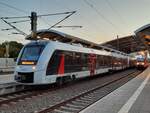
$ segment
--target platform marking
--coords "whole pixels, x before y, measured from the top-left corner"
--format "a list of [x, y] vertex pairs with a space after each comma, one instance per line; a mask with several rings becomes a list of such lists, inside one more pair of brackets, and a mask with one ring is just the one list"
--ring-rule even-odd
[[128, 113], [132, 106], [135, 102], [138, 97], [144, 88], [148, 81], [150, 77], [150, 73], [146, 78], [141, 84], [140, 86], [129, 99], [123, 106], [119, 111], [118, 113]]

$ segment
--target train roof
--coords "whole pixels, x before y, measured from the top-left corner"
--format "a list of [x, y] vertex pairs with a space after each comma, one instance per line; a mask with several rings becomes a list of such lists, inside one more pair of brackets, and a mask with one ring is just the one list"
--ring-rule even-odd
[[72, 44], [74, 45], [70, 44], [69, 44], [58, 42], [52, 42], [51, 40], [51, 43], [57, 48], [55, 49], [60, 49], [64, 50], [73, 51], [87, 53], [98, 54], [102, 55], [106, 55], [111, 56], [111, 52], [109, 52], [105, 50], [99, 50], [91, 48], [87, 48], [82, 46], [76, 45]]
[[72, 44], [72, 43], [76, 44], [80, 44], [85, 47], [96, 49], [100, 50], [104, 50], [112, 52], [126, 56], [130, 56], [128, 54], [121, 52], [111, 48], [100, 45], [93, 42], [88, 41], [80, 38], [69, 35], [65, 33], [64, 33], [54, 30], [42, 29], [44, 30], [41, 30], [37, 31], [37, 38], [35, 39], [34, 37], [33, 39], [31, 34], [26, 37], [27, 40], [49, 40], [57, 41], [65, 43], [69, 43]]
[[73, 44], [63, 43], [58, 41], [44, 40], [40, 40], [36, 41], [34, 40], [24, 46], [40, 45], [45, 45], [49, 44], [52, 45], [48, 47], [52, 47], [56, 49], [56, 50], [60, 50], [73, 51], [87, 53], [96, 54], [109, 56], [113, 56], [119, 58], [125, 58], [129, 57], [121, 54], [120, 54], [108, 51], [101, 49], [103, 50], [99, 50], [91, 48], [84, 47], [81, 45], [77, 44]]

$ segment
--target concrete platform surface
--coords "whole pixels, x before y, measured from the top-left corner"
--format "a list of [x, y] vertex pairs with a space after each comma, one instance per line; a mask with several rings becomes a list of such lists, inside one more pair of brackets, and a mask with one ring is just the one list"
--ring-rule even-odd
[[9, 83], [14, 82], [14, 75], [12, 74], [2, 74], [4, 75], [0, 75], [0, 84]]
[[124, 85], [117, 89], [100, 100], [93, 104], [88, 107], [80, 112], [81, 113], [150, 113], [150, 67], [149, 67], [142, 73], [135, 78], [130, 81]]

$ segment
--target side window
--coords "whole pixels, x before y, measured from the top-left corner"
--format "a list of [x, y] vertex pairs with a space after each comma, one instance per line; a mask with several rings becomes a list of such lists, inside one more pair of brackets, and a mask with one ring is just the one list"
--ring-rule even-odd
[[[89, 55], [85, 53], [81, 53], [77, 52], [69, 51], [56, 50], [53, 54], [52, 57], [51, 57], [47, 67], [46, 75], [53, 75], [58, 74], [59, 67], [61, 59], [62, 53], [64, 56], [64, 72], [67, 73], [81, 71], [85, 71], [89, 69], [89, 61], [88, 57]], [[102, 60], [100, 55], [99, 58], [100, 60], [98, 62], [99, 64], [100, 65], [102, 64], [100, 63], [99, 62], [103, 62], [103, 58]]]
[[104, 63], [103, 66], [106, 66], [107, 64], [107, 56], [105, 56], [103, 57], [104, 61], [103, 59]]
[[111, 66], [111, 58], [108, 56], [104, 56], [104, 66], [106, 67]]
[[64, 63], [65, 68], [63, 69], [65, 69], [65, 73], [70, 72], [74, 71], [73, 70], [72, 65], [73, 67], [73, 52], [71, 52], [65, 51], [64, 53], [63, 51], [65, 58], [65, 65]]
[[53, 53], [52, 57], [51, 57], [47, 67], [46, 75], [52, 75], [57, 74], [58, 70], [59, 62], [60, 62], [61, 54], [62, 52], [57, 50]]
[[105, 56], [102, 55], [101, 58], [101, 63], [102, 65], [100, 66], [105, 66]]
[[107, 56], [107, 66], [109, 66], [110, 68], [111, 64], [111, 57], [109, 56]]
[[75, 67], [76, 71], [80, 71], [81, 69], [81, 63], [82, 65], [81, 61], [82, 63], [81, 58], [81, 53], [75, 53], [75, 59], [76, 57], [75, 62]]
[[102, 55], [98, 55], [97, 60], [98, 65], [97, 63], [98, 67], [99, 68], [104, 65], [104, 59]]
[[86, 53], [82, 53], [81, 55], [81, 59], [82, 63], [81, 62], [82, 70], [82, 71], [87, 70], [88, 70], [88, 55]]

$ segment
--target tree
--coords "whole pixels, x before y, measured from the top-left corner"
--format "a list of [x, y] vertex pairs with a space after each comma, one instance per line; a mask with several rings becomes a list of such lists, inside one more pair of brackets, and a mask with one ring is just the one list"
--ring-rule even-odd
[[4, 57], [5, 51], [5, 49], [4, 48], [0, 46], [0, 57]]
[[0, 57], [5, 57], [6, 49], [6, 44], [9, 44], [9, 58], [14, 58], [18, 57], [18, 55], [20, 51], [23, 46], [23, 44], [21, 43], [19, 43], [15, 41], [11, 41], [9, 42], [5, 42], [0, 45]]

